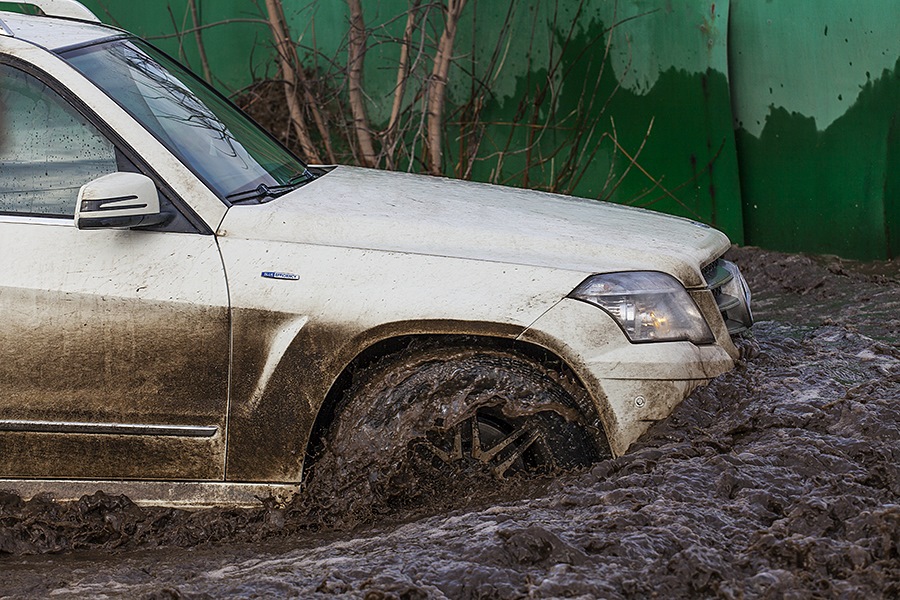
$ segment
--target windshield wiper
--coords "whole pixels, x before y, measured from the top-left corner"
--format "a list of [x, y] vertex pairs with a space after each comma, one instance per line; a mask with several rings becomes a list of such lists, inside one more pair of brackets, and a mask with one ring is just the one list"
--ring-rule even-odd
[[289, 192], [299, 187], [299, 183], [269, 186], [262, 183], [255, 188], [247, 190], [236, 192], [225, 197], [233, 204], [255, 201], [259, 203], [265, 198], [276, 198]]
[[304, 169], [304, 171], [295, 175], [289, 179], [288, 183], [276, 185], [269, 185], [262, 183], [254, 188], [229, 194], [226, 198], [233, 204], [248, 202], [262, 203], [265, 198], [275, 199], [309, 182], [316, 178], [308, 169]]

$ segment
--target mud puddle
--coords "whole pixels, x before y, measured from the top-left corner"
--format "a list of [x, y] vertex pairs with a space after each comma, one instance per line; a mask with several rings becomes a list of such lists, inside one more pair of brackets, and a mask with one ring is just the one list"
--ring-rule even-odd
[[[134, 507], [126, 499], [95, 496], [67, 508], [39, 499], [24, 504], [18, 497], [0, 495], [0, 597], [71, 596], [174, 598], [236, 596], [347, 596], [364, 598], [677, 597], [767, 598], [894, 597], [900, 596], [900, 264], [869, 265], [744, 249], [732, 252], [751, 282], [758, 322], [753, 331], [759, 354], [690, 396], [667, 421], [657, 424], [626, 457], [601, 462], [585, 472], [483, 494], [444, 495], [440, 504], [425, 504], [350, 530], [328, 530], [320, 509], [305, 507], [187, 512]], [[28, 556], [23, 554], [71, 549], [80, 551]]]

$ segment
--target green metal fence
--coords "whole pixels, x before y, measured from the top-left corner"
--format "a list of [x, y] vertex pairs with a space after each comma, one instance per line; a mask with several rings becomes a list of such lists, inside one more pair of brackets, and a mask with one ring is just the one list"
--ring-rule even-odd
[[838, 0], [780, 0], [766, 3], [755, 0], [731, 0], [730, 67], [743, 197], [746, 239], [753, 244], [785, 250], [830, 253], [864, 259], [900, 256], [900, 38], [900, 3], [895, 0], [842, 1]]

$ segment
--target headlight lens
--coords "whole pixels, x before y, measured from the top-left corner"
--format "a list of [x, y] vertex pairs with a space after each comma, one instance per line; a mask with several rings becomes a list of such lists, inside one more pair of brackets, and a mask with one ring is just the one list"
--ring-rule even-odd
[[697, 344], [707, 344], [715, 341], [713, 334], [695, 303], [678, 280], [663, 272], [635, 271], [596, 275], [587, 279], [571, 293], [570, 297], [596, 305], [612, 316], [632, 343], [687, 340]]
[[753, 317], [751, 309], [751, 292], [737, 265], [728, 261], [721, 260], [722, 267], [732, 276], [730, 281], [724, 284], [721, 289], [723, 295], [729, 296], [738, 300], [722, 312], [730, 333], [733, 334], [748, 330], [753, 325]]

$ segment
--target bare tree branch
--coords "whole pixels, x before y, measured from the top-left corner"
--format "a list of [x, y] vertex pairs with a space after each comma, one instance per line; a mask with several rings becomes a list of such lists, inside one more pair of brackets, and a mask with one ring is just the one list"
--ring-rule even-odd
[[317, 164], [321, 162], [317, 151], [311, 140], [306, 122], [297, 95], [297, 70], [294, 66], [296, 51], [289, 37], [280, 0], [265, 0], [269, 25], [275, 42], [282, 75], [285, 82], [284, 91], [293, 127], [298, 137], [301, 148], [307, 160]]
[[210, 23], [199, 25], [181, 30], [177, 30], [173, 33], [148, 36], [143, 38], [147, 40], [165, 40], [179, 37], [200, 31], [217, 27], [241, 23], [258, 24], [269, 26], [270, 22], [266, 19], [246, 18], [236, 18], [232, 19], [226, 19]]
[[449, 0], [446, 9], [445, 25], [435, 54], [433, 70], [427, 85], [427, 153], [428, 169], [431, 174], [438, 175], [442, 173], [442, 153], [443, 115], [446, 89], [453, 48], [459, 20], [462, 12], [466, 4], [466, 0]]
[[389, 170], [395, 168], [394, 152], [396, 147], [398, 129], [407, 83], [410, 73], [410, 60], [412, 37], [417, 25], [417, 20], [421, 0], [409, 0], [409, 5], [407, 13], [407, 19], [401, 44], [399, 64], [397, 70], [397, 77], [392, 106], [391, 114], [387, 128], [385, 132], [384, 145], [389, 149], [385, 156]]
[[184, 65], [190, 68], [184, 49], [184, 35], [183, 31], [186, 27], [187, 17], [188, 13], [186, 11], [180, 27], [170, 5], [167, 5], [167, 10], [172, 26], [176, 33], [175, 37], [178, 41], [178, 58]]
[[[304, 98], [306, 102], [306, 106], [312, 115], [317, 130], [326, 148], [326, 153], [329, 163], [333, 164], [337, 162], [333, 148], [329, 128], [325, 120], [319, 107], [322, 98], [316, 96], [313, 92], [302, 65], [297, 64], [295, 70], [298, 82], [303, 92]], [[296, 49], [292, 57], [296, 58]]]
[[409, 75], [409, 62], [412, 38], [416, 26], [418, 11], [421, 0], [410, 0], [404, 34], [401, 42], [400, 57], [397, 72], [397, 78], [391, 114], [387, 131], [389, 132], [395, 129], [397, 126], [402, 106], [402, 102], [406, 89], [406, 85]]
[[200, 57], [204, 78], [208, 83], [212, 83], [212, 79], [211, 72], [202, 37], [202, 31], [199, 27], [199, 13], [197, 5], [197, 0], [188, 0], [188, 7], [191, 13], [195, 39]]
[[348, 0], [351, 16], [348, 55], [348, 90], [355, 131], [360, 153], [360, 160], [364, 167], [376, 167], [376, 156], [365, 105], [365, 99], [362, 86], [362, 77], [367, 37], [360, 0]]

